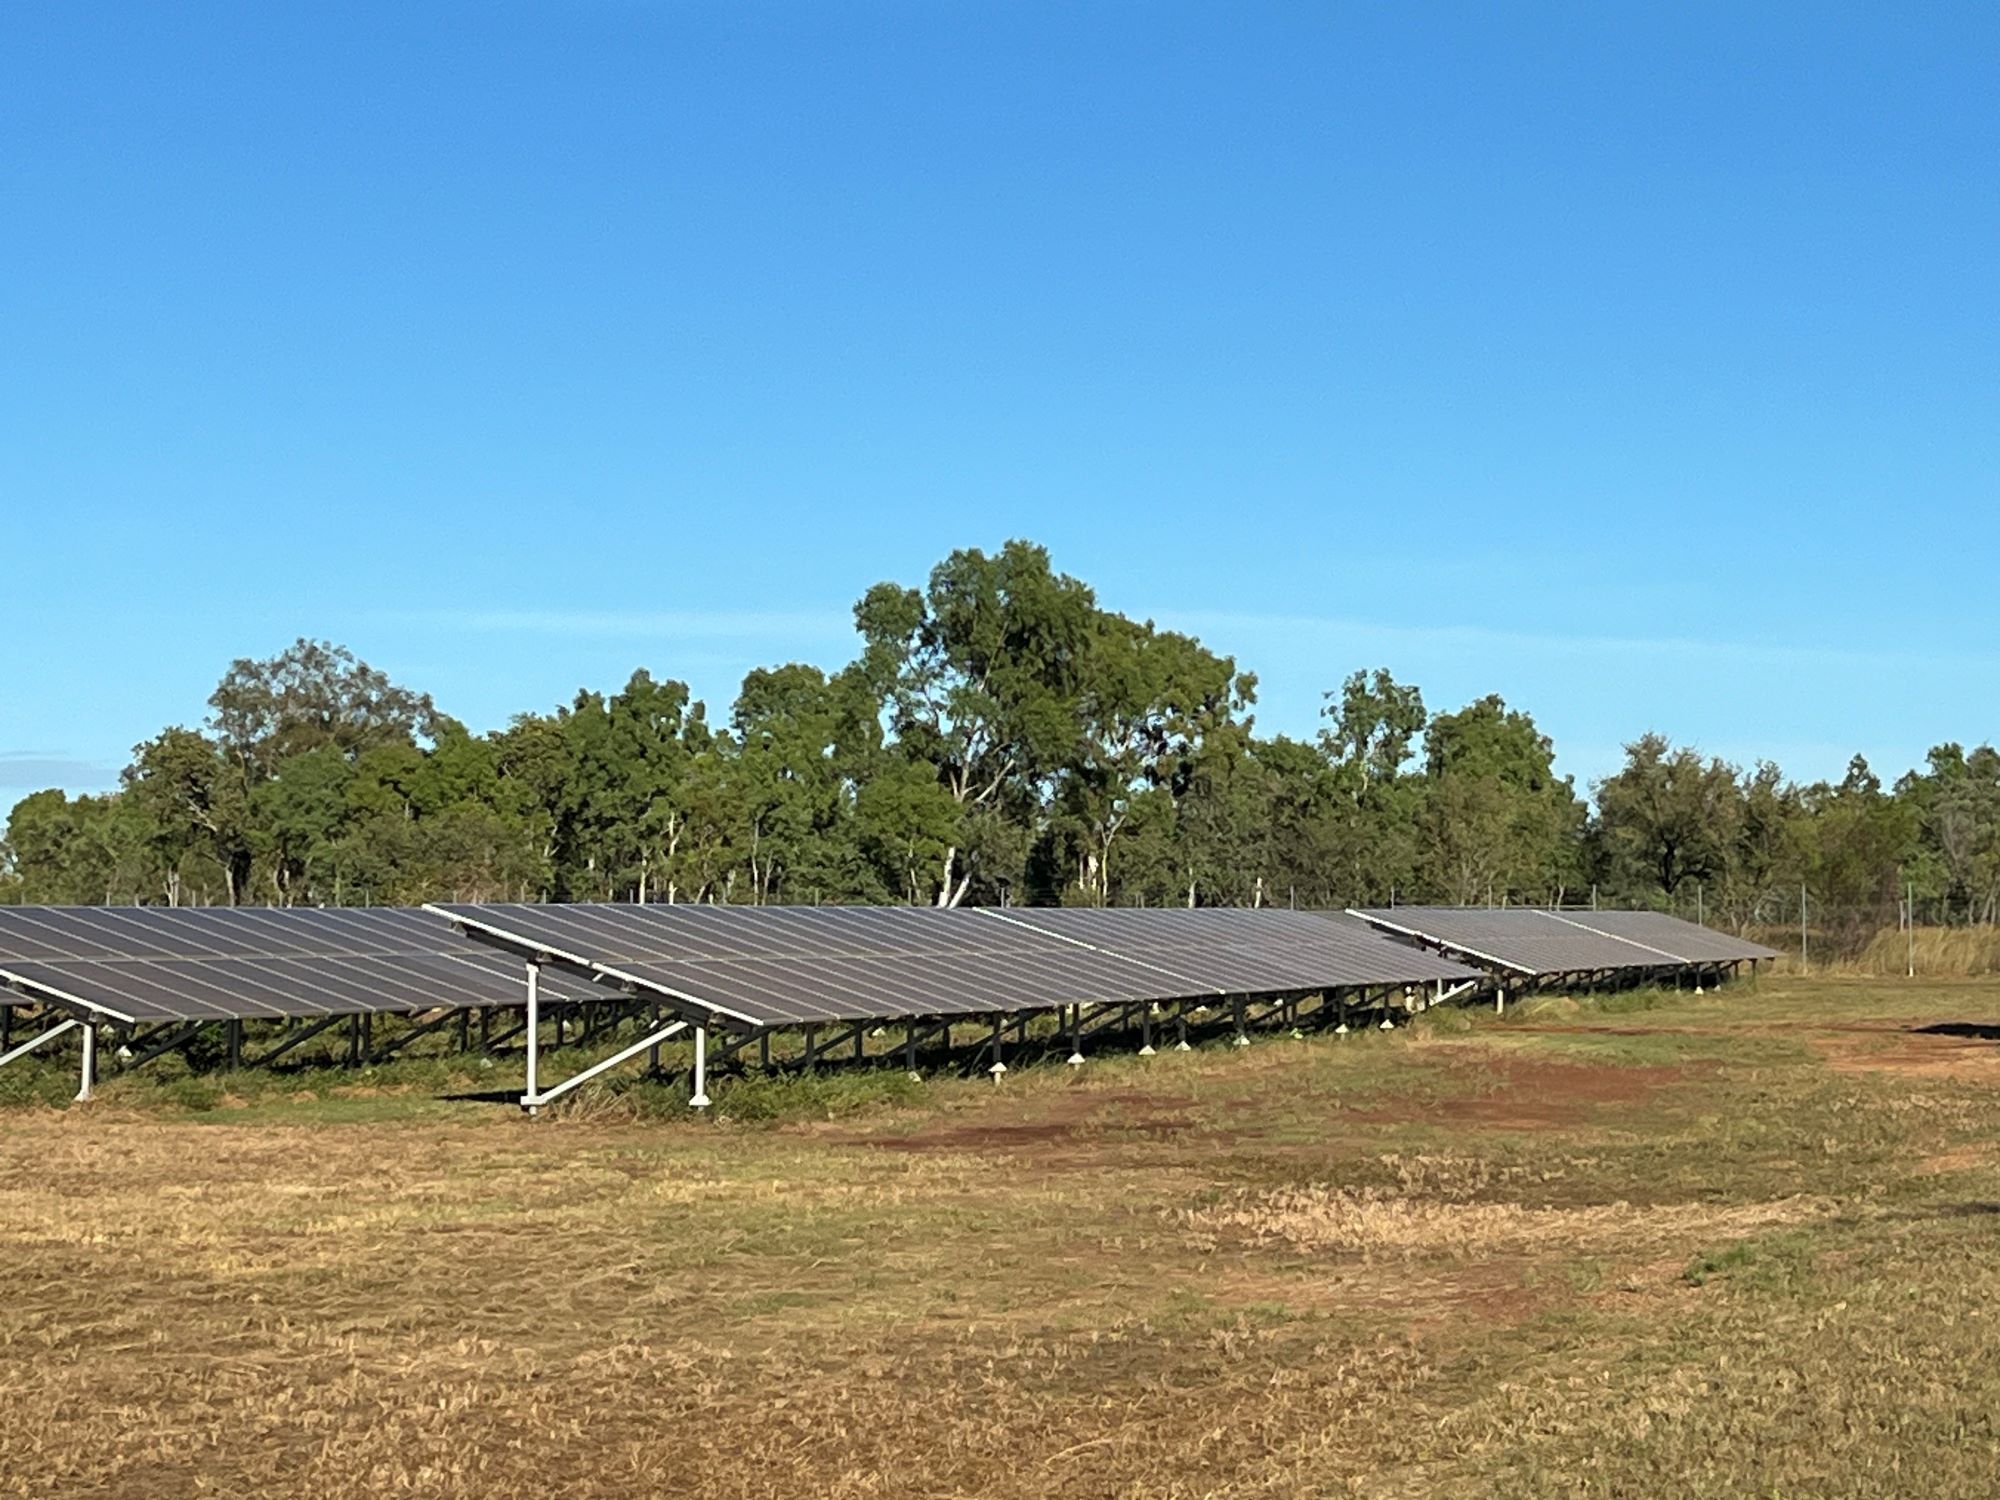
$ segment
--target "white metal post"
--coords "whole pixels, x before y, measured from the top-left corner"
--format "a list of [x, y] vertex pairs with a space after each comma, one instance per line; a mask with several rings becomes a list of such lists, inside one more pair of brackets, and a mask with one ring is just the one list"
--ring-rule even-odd
[[82, 1027], [83, 1033], [79, 1091], [74, 1097], [79, 1103], [92, 1099], [96, 1072], [96, 1048], [97, 1028], [94, 1022], [85, 1022]]
[[526, 967], [526, 1089], [522, 1101], [523, 1108], [531, 1115], [535, 1113], [540, 1102], [538, 1080], [539, 1046], [539, 986], [540, 964], [531, 960]]
[[694, 1054], [693, 1093], [689, 1101], [691, 1107], [698, 1109], [707, 1108], [711, 1102], [706, 1092], [706, 1057], [707, 1027], [699, 1025], [694, 1030]]

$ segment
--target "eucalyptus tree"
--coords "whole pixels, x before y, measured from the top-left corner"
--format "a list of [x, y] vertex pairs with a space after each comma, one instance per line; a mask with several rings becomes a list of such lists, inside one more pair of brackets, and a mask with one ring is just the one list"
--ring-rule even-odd
[[231, 906], [249, 899], [256, 855], [249, 781], [216, 742], [196, 731], [177, 727], [166, 730], [135, 748], [133, 761], [123, 774], [121, 798], [138, 817], [163, 880], [154, 898], [181, 905], [191, 862], [206, 866], [219, 880], [222, 896]]
[[7, 899], [40, 904], [91, 904], [128, 902], [152, 893], [157, 860], [147, 845], [144, 828], [117, 796], [88, 795], [72, 798], [59, 789], [47, 789], [24, 796], [11, 808], [5, 831], [3, 865], [8, 875]]
[[1946, 913], [1963, 913], [1967, 920], [1994, 921], [2000, 898], [2000, 752], [1981, 744], [1968, 753], [1957, 743], [1947, 743], [1930, 749], [1924, 771], [1912, 771], [1898, 782], [1896, 796], [1912, 810], [1917, 820], [1917, 844], [1909, 865], [1912, 884]]
[[1806, 878], [1801, 822], [1804, 815], [1799, 788], [1788, 781], [1775, 763], [1761, 760], [1740, 777], [1740, 814], [1733, 848], [1724, 874], [1706, 906], [1739, 929], [1752, 924], [1796, 916], [1801, 884]]
[[1823, 910], [1849, 927], [1859, 927], [1892, 913], [1900, 896], [1899, 876], [1916, 852], [1919, 826], [1916, 808], [1888, 794], [1864, 757], [1855, 755], [1840, 783], [1816, 783], [1801, 794], [1807, 817], [1802, 825], [1807, 885]]
[[[656, 680], [643, 668], [632, 675], [625, 688], [608, 699], [596, 693], [580, 693], [563, 722], [569, 749], [569, 783], [565, 795], [574, 848], [585, 864], [595, 894], [603, 898], [679, 900], [686, 883], [684, 865], [697, 814], [713, 821], [717, 814], [712, 796], [697, 796], [698, 778], [710, 771], [698, 763], [715, 752], [703, 705], [692, 700], [686, 683]], [[697, 880], [698, 890], [711, 883], [705, 878]]]
[[439, 719], [431, 697], [400, 686], [341, 646], [301, 638], [283, 652], [268, 659], [241, 658], [234, 661], [210, 697], [210, 725], [224, 751], [243, 765], [249, 784], [269, 777], [286, 758], [328, 745], [350, 759], [381, 745], [413, 743], [429, 738]]
[[[1017, 874], [1020, 840], [995, 840], [1010, 825], [1031, 824], [1052, 779], [1073, 755], [1085, 666], [1097, 613], [1092, 592], [1079, 581], [1052, 571], [1045, 548], [1013, 540], [992, 557], [974, 548], [954, 552], [934, 569], [924, 590], [883, 583], [871, 588], [855, 608], [855, 621], [864, 644], [857, 670], [875, 696], [894, 758], [928, 769], [950, 807], [915, 796], [904, 777], [895, 792], [872, 800], [871, 814], [895, 808], [893, 824], [911, 836], [896, 839], [898, 880], [908, 894], [950, 907], [961, 903], [978, 879], [996, 880]], [[934, 867], [909, 879], [906, 861], [919, 846], [934, 852]]]
[[1348, 845], [1355, 814], [1350, 790], [1320, 744], [1280, 736], [1253, 741], [1251, 753], [1262, 772], [1262, 796], [1257, 807], [1266, 864], [1274, 890], [1282, 882], [1285, 898], [1309, 906], [1340, 906], [1365, 894], [1349, 878], [1350, 853]]
[[564, 711], [548, 714], [523, 713], [514, 717], [506, 729], [491, 735], [501, 804], [512, 811], [540, 882], [533, 894], [545, 900], [593, 892], [588, 879], [572, 884], [573, 876], [587, 864], [587, 856], [580, 848], [580, 804], [575, 785], [575, 754]]
[[1398, 684], [1387, 669], [1352, 673], [1337, 692], [1327, 692], [1319, 741], [1341, 795], [1326, 831], [1332, 881], [1343, 900], [1382, 900], [1411, 885], [1416, 867], [1416, 837], [1424, 788], [1422, 779], [1412, 773], [1413, 754], [1428, 721], [1420, 690], [1414, 685]]
[[279, 761], [268, 778], [250, 790], [248, 813], [249, 839], [257, 867], [269, 883], [269, 896], [278, 905], [290, 905], [301, 901], [342, 904], [348, 893], [341, 880], [341, 852], [354, 811], [351, 795], [356, 777], [355, 763], [332, 744], [323, 744]]
[[1114, 859], [1121, 840], [1141, 813], [1156, 810], [1164, 825], [1170, 820], [1175, 789], [1205, 746], [1226, 754], [1225, 740], [1248, 728], [1243, 716], [1255, 698], [1255, 680], [1190, 637], [1099, 610], [1084, 655], [1073, 749], [1059, 776], [1055, 805], [1060, 824], [1068, 830], [1074, 851], [1076, 886], [1086, 904], [1110, 905], [1116, 883]]
[[1162, 897], [1189, 906], [1219, 904], [1260, 906], [1271, 900], [1289, 900], [1301, 872], [1280, 854], [1287, 827], [1279, 815], [1289, 773], [1285, 757], [1294, 749], [1305, 749], [1310, 779], [1313, 751], [1289, 741], [1259, 742], [1245, 720], [1211, 729], [1182, 759], [1173, 789], [1172, 870]]
[[1741, 832], [1742, 792], [1735, 769], [1718, 758], [1706, 759], [1690, 747], [1673, 747], [1664, 735], [1649, 733], [1626, 746], [1626, 761], [1619, 771], [1596, 783], [1597, 834], [1606, 864], [1605, 879], [1624, 893], [1653, 901], [1672, 901], [1688, 882], [1714, 883], [1728, 871]]
[[1555, 774], [1553, 745], [1526, 713], [1510, 710], [1498, 695], [1487, 695], [1459, 711], [1433, 716], [1425, 733], [1425, 782], [1420, 824], [1422, 881], [1429, 893], [1457, 903], [1476, 903], [1495, 891], [1525, 900], [1557, 900], [1579, 875], [1578, 838], [1586, 814], [1570, 780]]
[[952, 855], [967, 835], [967, 810], [955, 801], [929, 765], [916, 761], [888, 758], [861, 784], [856, 797], [855, 832], [861, 849], [883, 875], [885, 885], [897, 900], [912, 904], [947, 904], [939, 884], [940, 873], [953, 869]]
[[861, 674], [851, 669], [830, 679], [816, 666], [795, 664], [748, 673], [732, 713], [731, 804], [752, 901], [850, 898], [873, 889], [863, 870], [853, 822], [856, 788], [866, 768], [880, 753], [882, 732]]

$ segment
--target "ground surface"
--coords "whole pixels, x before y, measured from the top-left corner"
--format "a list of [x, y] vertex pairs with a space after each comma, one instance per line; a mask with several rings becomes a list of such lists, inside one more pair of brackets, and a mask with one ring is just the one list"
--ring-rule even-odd
[[118, 1105], [0, 1112], [0, 1494], [1069, 1496], [1993, 1495], [2000, 1481], [2000, 984], [1765, 981], [1760, 989], [1607, 1011], [1557, 1002], [1502, 1021], [1451, 1016], [1434, 1028], [1015, 1072], [1002, 1088], [952, 1081], [859, 1116], [759, 1124], [628, 1119], [610, 1105], [528, 1123], [493, 1105], [350, 1093], [178, 1112]]

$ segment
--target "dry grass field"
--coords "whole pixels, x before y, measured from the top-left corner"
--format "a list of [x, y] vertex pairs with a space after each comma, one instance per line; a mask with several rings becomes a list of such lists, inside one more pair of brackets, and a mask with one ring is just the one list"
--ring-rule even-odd
[[1404, 1031], [1018, 1070], [1002, 1085], [940, 1081], [904, 1101], [761, 1121], [656, 1119], [603, 1098], [543, 1119], [376, 1084], [172, 1107], [117, 1094], [78, 1110], [0, 1111], [0, 1495], [1122, 1496], [1992, 1496], [2000, 1470], [2000, 982], [1766, 979], [1759, 988], [1601, 1008], [1548, 1000], [1501, 1019], [1451, 1012]]

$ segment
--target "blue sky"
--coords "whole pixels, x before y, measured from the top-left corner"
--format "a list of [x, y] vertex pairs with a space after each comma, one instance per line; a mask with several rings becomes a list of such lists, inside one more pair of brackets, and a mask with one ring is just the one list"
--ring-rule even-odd
[[689, 680], [720, 717], [749, 665], [849, 657], [848, 607], [875, 580], [916, 581], [951, 548], [1034, 537], [1114, 607], [1195, 631], [1260, 674], [1263, 727], [1310, 733], [1322, 692], [1355, 667], [1386, 665], [1445, 708], [1492, 690], [1534, 713], [1581, 782], [1612, 768], [1622, 742], [1651, 727], [1739, 761], [1771, 756], [1799, 777], [1836, 776], [1856, 749], [1893, 774], [1938, 740], [2000, 736], [1995, 481], [2000, 445], [2000, 99], [1990, 85], [2000, 17], [1991, 7], [1034, 4], [100, 5], [13, 5], [0, 35], [0, 805], [37, 786], [106, 787], [136, 740], [194, 720], [227, 662], [309, 635], [339, 640], [481, 729], [647, 668]]

